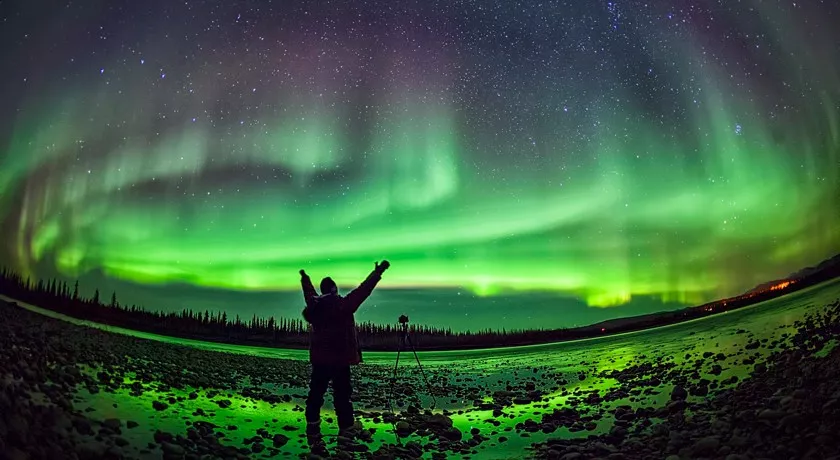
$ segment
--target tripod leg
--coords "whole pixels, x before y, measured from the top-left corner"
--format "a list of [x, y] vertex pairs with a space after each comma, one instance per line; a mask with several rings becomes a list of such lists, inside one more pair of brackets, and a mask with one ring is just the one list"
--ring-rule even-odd
[[426, 384], [427, 390], [432, 398], [433, 402], [432, 409], [436, 408], [436, 399], [432, 391], [431, 385], [430, 385], [425, 373], [424, 369], [420, 361], [417, 353], [413, 343], [411, 340], [409, 335], [406, 335], [406, 338], [413, 352], [415, 358], [424, 380]]
[[394, 398], [395, 385], [397, 380], [397, 375], [398, 367], [400, 356], [401, 349], [398, 349], [397, 353], [396, 360], [391, 382], [390, 394], [388, 400], [389, 408], [390, 412], [394, 413], [393, 412], [392, 402]]
[[401, 351], [404, 349], [405, 343], [405, 336], [402, 336], [400, 342], [397, 352], [396, 360], [392, 377], [390, 392], [390, 395], [388, 399], [389, 411], [393, 414], [392, 402], [394, 398], [395, 385], [397, 380], [398, 367], [400, 358]]

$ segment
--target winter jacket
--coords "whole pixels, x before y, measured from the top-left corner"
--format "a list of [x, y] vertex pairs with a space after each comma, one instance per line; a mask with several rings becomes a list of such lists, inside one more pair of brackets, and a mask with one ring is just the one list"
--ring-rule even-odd
[[310, 363], [319, 364], [336, 366], [353, 365], [361, 362], [361, 352], [358, 342], [354, 314], [371, 293], [381, 278], [381, 272], [375, 269], [359, 286], [344, 297], [337, 294], [318, 295], [308, 275], [304, 275], [301, 280], [306, 306], [303, 312], [303, 317], [310, 325]]

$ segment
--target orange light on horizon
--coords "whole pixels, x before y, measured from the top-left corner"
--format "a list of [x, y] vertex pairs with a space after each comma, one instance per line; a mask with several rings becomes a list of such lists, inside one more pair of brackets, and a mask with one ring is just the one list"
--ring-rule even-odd
[[769, 290], [771, 291], [783, 289], [787, 287], [793, 283], [793, 281], [785, 281], [780, 283], [779, 283], [770, 287]]

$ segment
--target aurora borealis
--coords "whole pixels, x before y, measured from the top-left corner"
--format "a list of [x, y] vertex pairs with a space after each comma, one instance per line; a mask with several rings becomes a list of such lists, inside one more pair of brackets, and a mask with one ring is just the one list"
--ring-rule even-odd
[[[315, 278], [330, 275], [345, 286], [362, 280], [375, 261], [387, 258], [393, 265], [372, 300], [406, 302], [403, 292], [458, 292], [484, 299], [518, 299], [515, 307], [536, 326], [544, 326], [550, 313], [528, 314], [529, 296], [573, 298], [591, 307], [624, 307], [640, 297], [685, 305], [732, 295], [840, 252], [840, 7], [832, 2], [699, 1], [679, 8], [674, 2], [359, 1], [343, 2], [118, 2], [81, 2], [52, 7], [20, 1], [0, 5], [4, 68], [0, 124], [0, 215], [3, 259], [24, 274], [73, 278], [96, 272], [113, 281], [163, 289], [163, 285], [263, 292], [296, 292], [301, 267]], [[473, 327], [501, 327], [486, 316]], [[446, 323], [445, 308], [431, 322]], [[145, 303], [140, 291], [128, 301]]]

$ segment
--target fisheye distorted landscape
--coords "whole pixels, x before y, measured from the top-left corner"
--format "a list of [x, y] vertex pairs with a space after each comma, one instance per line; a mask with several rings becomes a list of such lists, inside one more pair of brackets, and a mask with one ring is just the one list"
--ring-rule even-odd
[[[828, 458], [840, 447], [831, 436], [840, 415], [840, 350], [835, 350], [840, 308], [840, 43], [840, 6], [832, 2], [645, 2], [367, 1], [117, 2], [51, 3], [13, 1], [0, 4], [3, 73], [0, 91], [0, 382], [0, 458], [265, 458], [269, 457], [410, 458]], [[320, 382], [332, 383], [320, 413]]]

